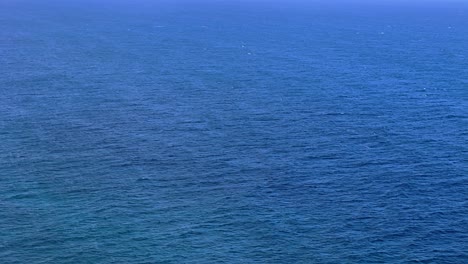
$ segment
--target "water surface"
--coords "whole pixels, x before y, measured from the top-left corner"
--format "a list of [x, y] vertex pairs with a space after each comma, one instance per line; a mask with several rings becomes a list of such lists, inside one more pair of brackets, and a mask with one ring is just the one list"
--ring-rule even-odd
[[0, 1], [0, 258], [2, 263], [468, 263], [468, 232], [468, 122], [468, 5], [457, 2], [356, 4], [266, 2], [177, 2], [112, 1]]

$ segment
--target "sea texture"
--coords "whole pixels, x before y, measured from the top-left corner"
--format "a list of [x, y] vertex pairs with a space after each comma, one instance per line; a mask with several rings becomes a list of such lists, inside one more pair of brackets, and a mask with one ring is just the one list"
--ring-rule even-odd
[[330, 263], [468, 263], [468, 3], [454, 1], [366, 3], [253, 1], [64, 1], [0, 0], [0, 263]]

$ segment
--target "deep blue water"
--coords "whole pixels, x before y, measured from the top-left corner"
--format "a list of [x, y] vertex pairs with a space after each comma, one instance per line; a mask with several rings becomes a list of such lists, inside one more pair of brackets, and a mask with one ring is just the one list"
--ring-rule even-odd
[[212, 1], [198, 2], [62, 1], [0, 0], [0, 263], [468, 263], [468, 2], [361, 3]]

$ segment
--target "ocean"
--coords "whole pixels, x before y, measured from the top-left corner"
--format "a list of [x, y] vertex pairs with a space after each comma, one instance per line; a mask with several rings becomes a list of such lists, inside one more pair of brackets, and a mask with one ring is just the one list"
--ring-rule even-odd
[[425, 263], [468, 263], [468, 3], [463, 1], [381, 1], [377, 3], [358, 1], [214, 1], [84, 0], [62, 1], [0, 0], [0, 263]]

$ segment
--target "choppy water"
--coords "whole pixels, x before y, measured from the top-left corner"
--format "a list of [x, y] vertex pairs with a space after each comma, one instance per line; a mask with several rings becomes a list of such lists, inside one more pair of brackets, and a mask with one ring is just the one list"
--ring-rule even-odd
[[111, 3], [16, 1], [0, 1], [0, 263], [468, 263], [468, 129], [468, 6], [458, 3], [363, 5], [288, 4], [284, 2], [242, 3], [185, 3], [115, 2]]

